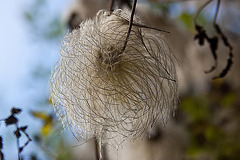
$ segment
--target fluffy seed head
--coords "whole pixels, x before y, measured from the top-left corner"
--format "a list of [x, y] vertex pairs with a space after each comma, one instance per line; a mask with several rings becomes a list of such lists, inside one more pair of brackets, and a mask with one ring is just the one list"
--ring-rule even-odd
[[52, 72], [51, 83], [51, 96], [55, 110], [57, 111], [62, 121], [72, 128], [76, 134], [88, 139], [94, 136], [100, 137], [104, 140], [115, 136], [123, 138], [126, 137], [135, 137], [143, 135], [146, 131], [157, 123], [165, 124], [170, 114], [175, 109], [177, 98], [177, 84], [175, 68], [172, 54], [166, 43], [158, 31], [139, 27], [141, 21], [135, 15], [134, 23], [126, 48], [123, 53], [122, 50], [127, 34], [130, 13], [121, 10], [117, 10], [111, 13], [108, 11], [102, 10], [97, 13], [95, 18], [84, 21], [80, 24], [80, 28], [66, 35], [62, 42], [60, 54], [60, 59]]

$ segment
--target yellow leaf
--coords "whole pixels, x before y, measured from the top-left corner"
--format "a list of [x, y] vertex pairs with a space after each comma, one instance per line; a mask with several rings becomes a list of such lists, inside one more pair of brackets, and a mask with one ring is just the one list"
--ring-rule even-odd
[[43, 125], [41, 129], [41, 134], [44, 136], [48, 135], [52, 130], [53, 124], [53, 120], [52, 116], [44, 112], [40, 112], [34, 111], [31, 113], [35, 118], [42, 120], [44, 124]]
[[41, 134], [44, 136], [47, 136], [52, 130], [52, 125], [53, 127], [52, 123], [47, 123], [49, 124], [44, 124], [41, 130]]
[[42, 112], [33, 111], [32, 114], [34, 117], [44, 121], [44, 123], [51, 123], [52, 121], [52, 116], [47, 114], [48, 113]]

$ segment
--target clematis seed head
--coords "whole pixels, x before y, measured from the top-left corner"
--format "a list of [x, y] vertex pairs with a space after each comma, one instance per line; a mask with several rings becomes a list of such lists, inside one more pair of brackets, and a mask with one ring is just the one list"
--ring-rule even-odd
[[59, 60], [52, 72], [51, 83], [51, 90], [50, 94], [54, 108], [64, 123], [75, 131], [74, 133], [87, 139], [94, 137], [101, 137], [103, 144], [109, 139], [118, 139], [123, 140], [127, 137], [135, 138], [143, 135], [157, 123], [165, 124], [171, 114], [175, 109], [178, 97], [177, 88], [177, 82], [174, 57], [160, 32], [152, 29], [144, 28], [136, 24], [142, 24], [141, 19], [136, 16], [133, 22], [132, 30], [129, 37], [127, 45], [124, 51], [123, 49], [127, 34], [129, 25], [129, 17], [130, 13], [128, 11], [118, 10], [111, 12], [104, 10], [100, 10], [93, 19], [86, 20], [81, 23], [79, 28], [66, 35], [62, 41]]

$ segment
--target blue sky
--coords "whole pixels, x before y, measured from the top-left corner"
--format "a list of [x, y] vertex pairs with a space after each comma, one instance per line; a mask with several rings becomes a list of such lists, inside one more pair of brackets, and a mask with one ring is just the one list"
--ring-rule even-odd
[[[23, 112], [19, 115], [20, 125], [29, 125], [29, 133], [36, 131], [40, 125], [40, 122], [35, 122], [29, 113], [32, 110], [47, 110], [41, 102], [45, 102], [48, 95], [49, 81], [49, 77], [50, 70], [57, 61], [59, 46], [60, 41], [54, 42], [51, 41], [47, 43], [37, 39], [32, 34], [27, 23], [26, 22], [23, 13], [36, 1], [22, 0], [9, 0], [5, 1], [2, 1], [0, 7], [0, 19], [1, 23], [0, 28], [0, 48], [1, 46], [0, 56], [0, 119], [5, 118], [9, 115], [11, 107], [15, 106], [23, 109]], [[4, 147], [3, 151], [6, 159], [17, 159], [17, 151], [14, 136], [7, 136], [12, 134], [14, 128], [10, 127], [6, 128], [2, 122], [0, 125], [0, 135], [2, 135], [4, 140]], [[47, 2], [46, 11], [47, 13], [43, 15], [42, 19], [46, 19], [52, 17], [48, 15], [57, 15], [62, 13], [62, 11], [70, 1], [68, 0], [51, 0]], [[45, 75], [37, 77], [33, 77], [34, 72], [37, 72], [41, 69], [48, 71]], [[23, 153], [30, 151], [34, 144], [30, 144]]]

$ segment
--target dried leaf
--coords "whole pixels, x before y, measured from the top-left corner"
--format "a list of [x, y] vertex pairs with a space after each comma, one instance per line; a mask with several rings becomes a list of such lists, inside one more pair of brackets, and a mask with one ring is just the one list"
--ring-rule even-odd
[[214, 58], [214, 60], [217, 60], [217, 56], [216, 52], [218, 47], [218, 38], [216, 37], [212, 37], [214, 38], [208, 38], [208, 42], [209, 42], [212, 54]]
[[19, 150], [20, 154], [22, 152], [24, 147], [20, 147]]
[[205, 73], [209, 73], [215, 70], [217, 66], [217, 53], [218, 43], [218, 39], [217, 37], [209, 38], [206, 34], [207, 43], [208, 41], [211, 51], [211, 53], [214, 59], [215, 63], [208, 71], [205, 71]]
[[25, 132], [25, 131], [27, 128], [27, 126], [22, 126], [24, 127], [20, 127], [19, 129], [24, 132]]
[[233, 63], [233, 48], [229, 42], [227, 38], [223, 33], [220, 28], [219, 25], [215, 24], [215, 26], [214, 24], [216, 32], [220, 35], [223, 42], [225, 46], [229, 48], [229, 56], [226, 67], [225, 67], [219, 75], [220, 76], [217, 76], [213, 79], [220, 78], [221, 78], [225, 76], [230, 70]]
[[21, 136], [20, 130], [18, 128], [14, 133], [14, 135], [18, 138], [22, 137]]
[[225, 76], [228, 72], [228, 70], [229, 72], [233, 63], [232, 56], [233, 58], [232, 54], [231, 54], [227, 62], [227, 66], [225, 68], [220, 74], [219, 76], [212, 78], [214, 79], [221, 78]]
[[223, 41], [225, 45], [226, 46], [230, 47], [231, 50], [232, 48], [232, 47], [228, 41], [227, 37], [223, 34], [219, 26], [220, 25], [215, 24], [215, 28], [217, 33], [220, 34]]
[[204, 45], [204, 41], [207, 37], [205, 30], [200, 26], [196, 24], [195, 23], [195, 28], [198, 33], [195, 35], [194, 40], [198, 40], [198, 42], [200, 46]]
[[[201, 47], [204, 43], [205, 38], [206, 39], [210, 46], [211, 52], [213, 56], [215, 62], [214, 66], [212, 66], [210, 70], [206, 71], [205, 72], [205, 73], [209, 73], [213, 71], [217, 68], [217, 53], [218, 43], [218, 39], [217, 37], [209, 38], [206, 32], [202, 27], [197, 24], [196, 25], [196, 20], [195, 23], [195, 28], [197, 32], [197, 33], [194, 38], [196, 41], [197, 39], [199, 44]], [[229, 52], [228, 54], [229, 56], [226, 67], [225, 67], [219, 75], [213, 78], [213, 79], [222, 78], [226, 75], [231, 68], [231, 67], [233, 63], [233, 49], [227, 38], [222, 31], [219, 25], [214, 21], [214, 26], [215, 30], [221, 37], [221, 39], [226, 47], [229, 48]], [[219, 0], [217, 4], [217, 10], [215, 14], [215, 20], [216, 20], [218, 13], [220, 2], [220, 0]], [[207, 1], [206, 5], [208, 3]]]
[[15, 116], [12, 115], [10, 116], [6, 119], [5, 118], [5, 122], [6, 126], [15, 124], [19, 121], [18, 120]]
[[22, 110], [18, 108], [14, 108], [14, 106], [11, 110], [12, 115], [20, 113]]

